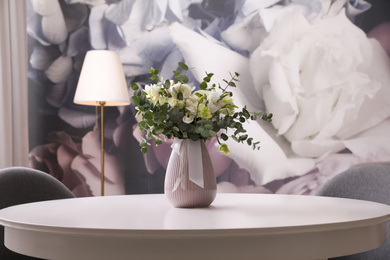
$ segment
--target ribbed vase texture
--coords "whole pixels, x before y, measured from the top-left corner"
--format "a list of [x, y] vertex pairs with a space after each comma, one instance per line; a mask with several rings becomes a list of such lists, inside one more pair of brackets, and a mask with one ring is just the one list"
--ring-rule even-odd
[[187, 148], [188, 142], [195, 142], [189, 139], [183, 139], [180, 148], [180, 154], [173, 150], [172, 151], [167, 168], [165, 179], [165, 195], [173, 206], [179, 208], [186, 208], [207, 207], [214, 201], [216, 194], [216, 180], [213, 167], [208, 150], [203, 140], [199, 141], [201, 147], [203, 172], [204, 188], [203, 188], [192, 182], [189, 178], [189, 162], [192, 158], [189, 156]]

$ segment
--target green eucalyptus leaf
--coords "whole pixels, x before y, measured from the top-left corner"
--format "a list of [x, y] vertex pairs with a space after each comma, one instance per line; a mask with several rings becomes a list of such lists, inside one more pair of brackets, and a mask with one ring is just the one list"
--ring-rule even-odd
[[138, 123], [139, 127], [143, 127], [147, 124], [146, 123], [145, 121], [141, 121]]
[[177, 94], [177, 99], [179, 100], [183, 100], [183, 94], [184, 93], [180, 92], [178, 93]]
[[132, 100], [133, 100], [135, 104], [139, 105], [140, 104], [140, 100], [142, 100], [137, 96], [132, 96]]
[[199, 136], [198, 135], [193, 133], [189, 133], [188, 135], [191, 140], [194, 141], [198, 141], [199, 140]]
[[240, 142], [241, 141], [245, 141], [248, 137], [248, 135], [243, 135], [239, 137]]
[[136, 83], [132, 83], [131, 86], [132, 89], [135, 90], [139, 89], [138, 85]]
[[159, 135], [163, 133], [164, 132], [164, 128], [156, 128], [158, 129], [154, 129], [153, 132], [154, 135]]
[[185, 63], [179, 62], [178, 64], [181, 69], [185, 71], [187, 71], [189, 69], [187, 65]]
[[231, 81], [231, 82], [228, 83], [228, 85], [232, 87], [236, 87], [236, 84], [235, 83]]
[[199, 86], [201, 90], [203, 90], [207, 89], [207, 84], [204, 80], [202, 83], [201, 82]]
[[179, 75], [175, 77], [175, 81], [184, 83], [188, 83], [189, 79], [186, 75]]
[[212, 137], [216, 137], [217, 136], [216, 132], [212, 130], [208, 130], [209, 136]]
[[153, 120], [153, 114], [149, 113], [151, 112], [147, 112], [144, 114], [144, 118], [147, 120]]
[[200, 135], [206, 139], [210, 138], [211, 136], [208, 130], [204, 130], [199, 134], [202, 134]]
[[181, 80], [185, 83], [188, 83], [189, 81], [189, 80], [188, 76], [184, 75], [183, 76], [183, 80]]
[[171, 85], [170, 80], [166, 80], [164, 84], [164, 87], [167, 89], [169, 89]]
[[223, 141], [227, 141], [228, 140], [228, 136], [226, 134], [222, 133], [220, 136]]

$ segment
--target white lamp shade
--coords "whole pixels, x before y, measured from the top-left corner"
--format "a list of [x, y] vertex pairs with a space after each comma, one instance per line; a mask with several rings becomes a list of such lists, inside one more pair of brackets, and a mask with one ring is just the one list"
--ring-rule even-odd
[[92, 50], [87, 52], [84, 61], [74, 98], [74, 103], [82, 105], [99, 105], [99, 102], [105, 101], [105, 106], [118, 106], [129, 105], [130, 103], [129, 95], [123, 70], [119, 55], [115, 52], [106, 50]]

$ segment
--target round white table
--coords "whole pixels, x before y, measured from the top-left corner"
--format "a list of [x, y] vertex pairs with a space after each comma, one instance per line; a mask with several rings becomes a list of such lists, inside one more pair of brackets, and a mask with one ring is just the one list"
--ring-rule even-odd
[[209, 208], [187, 209], [173, 208], [162, 195], [135, 195], [96, 197], [58, 200], [25, 204], [7, 208], [0, 211], [0, 224], [5, 226], [5, 243], [8, 248], [19, 253], [47, 259], [86, 260], [113, 259], [117, 260], [124, 259], [241, 259], [284, 259], [321, 259], [369, 250], [380, 246], [385, 240], [386, 222], [390, 220], [390, 207], [382, 204], [364, 201], [311, 196], [250, 194], [217, 194], [217, 198]]

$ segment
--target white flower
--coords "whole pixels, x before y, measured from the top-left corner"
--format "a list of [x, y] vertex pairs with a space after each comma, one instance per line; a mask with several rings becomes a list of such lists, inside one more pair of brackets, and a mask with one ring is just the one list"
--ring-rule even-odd
[[145, 87], [145, 91], [150, 98], [154, 101], [158, 101], [159, 99], [159, 92], [161, 89], [162, 88], [161, 85], [153, 84], [151, 85], [146, 85]]
[[195, 115], [191, 113], [189, 113], [183, 117], [183, 122], [188, 124], [192, 123], [195, 117]]
[[180, 83], [176, 83], [176, 84], [170, 87], [170, 92], [173, 98], [174, 97], [176, 99], [183, 100], [190, 97], [191, 93], [192, 93], [192, 89], [190, 85]]
[[169, 97], [168, 99], [168, 103], [171, 107], [175, 107], [179, 103], [178, 100], [172, 97]]
[[341, 141], [377, 125], [386, 118], [390, 116], [390, 64], [386, 54], [377, 41], [367, 38], [364, 32], [351, 23], [342, 11], [336, 16], [324, 18], [311, 24], [304, 18], [300, 12], [292, 12], [278, 19], [270, 33], [263, 43], [253, 54], [251, 60], [251, 66], [256, 89], [265, 101], [267, 110], [274, 112], [273, 124], [280, 135], [284, 135], [291, 143], [293, 151], [300, 156], [315, 157], [342, 150], [346, 147]]
[[219, 110], [225, 105], [223, 101], [220, 98], [222, 94], [223, 93], [214, 92], [210, 92], [208, 96], [208, 100], [209, 102], [208, 106], [210, 107], [210, 112], [213, 114], [217, 112]]
[[195, 115], [197, 112], [198, 102], [197, 98], [189, 97], [191, 98], [187, 98], [185, 102], [186, 110]]

